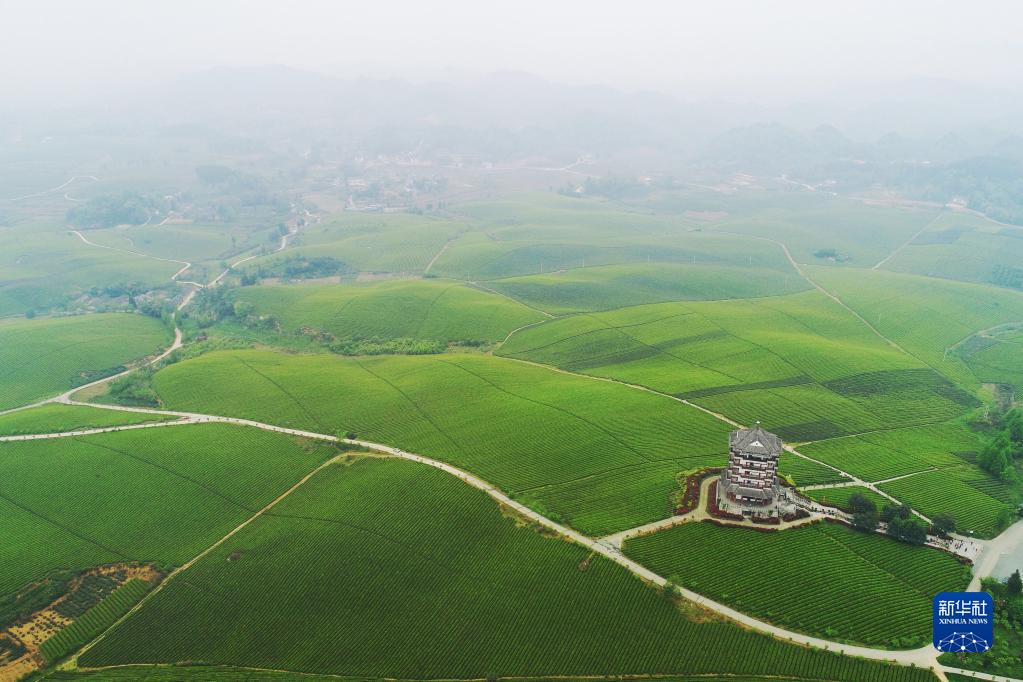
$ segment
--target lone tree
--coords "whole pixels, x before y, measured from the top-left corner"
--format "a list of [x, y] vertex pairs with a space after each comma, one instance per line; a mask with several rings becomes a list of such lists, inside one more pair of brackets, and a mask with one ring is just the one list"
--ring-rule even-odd
[[1017, 568], [1008, 578], [1006, 585], [1009, 594], [1017, 595], [1023, 592], [1023, 578], [1021, 578], [1020, 572]]

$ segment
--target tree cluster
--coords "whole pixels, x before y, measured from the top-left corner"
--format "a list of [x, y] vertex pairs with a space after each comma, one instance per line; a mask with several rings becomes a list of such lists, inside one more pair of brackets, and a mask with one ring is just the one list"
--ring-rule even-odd
[[157, 206], [153, 198], [135, 192], [123, 192], [119, 194], [104, 195], [92, 198], [70, 209], [66, 215], [67, 221], [74, 226], [84, 228], [102, 228], [125, 224], [138, 225], [145, 223], [150, 218]]
[[[887, 503], [879, 512], [875, 503], [863, 493], [855, 493], [849, 497], [848, 507], [852, 515], [852, 523], [853, 527], [866, 532], [873, 532], [881, 521], [887, 523], [887, 532], [891, 537], [907, 543], [921, 545], [926, 543], [929, 528], [925, 522], [914, 515], [911, 507], [905, 504]], [[935, 515], [933, 527], [935, 533], [944, 535], [955, 530], [955, 520], [949, 514]]]
[[877, 527], [879, 519], [878, 511], [874, 502], [862, 493], [855, 493], [849, 497], [848, 505], [849, 509], [852, 514], [852, 526], [858, 529], [869, 532], [874, 531]]
[[887, 531], [890, 536], [907, 543], [921, 545], [926, 544], [928, 527], [926, 523], [913, 515], [912, 508], [904, 504], [900, 505], [892, 503], [888, 503], [882, 508], [881, 519], [887, 523]]
[[994, 437], [984, 447], [979, 454], [977, 461], [980, 467], [997, 477], [1007, 482], [1015, 482], [1017, 478], [1014, 462], [1023, 456], [1023, 414], [1018, 408], [1007, 411], [998, 421]]

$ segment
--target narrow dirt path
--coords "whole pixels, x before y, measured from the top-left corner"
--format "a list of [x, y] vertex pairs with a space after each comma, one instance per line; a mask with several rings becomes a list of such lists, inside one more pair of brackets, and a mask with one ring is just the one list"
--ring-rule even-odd
[[180, 260], [154, 256], [138, 251], [99, 244], [88, 239], [80, 230], [70, 228], [69, 232], [77, 236], [85, 244], [95, 247], [134, 255], [160, 261], [174, 263], [184, 266], [169, 279], [177, 281], [177, 278], [191, 267], [192, 263]]
[[440, 249], [431, 259], [425, 268], [423, 272], [424, 275], [428, 274], [437, 261], [448, 249], [456, 241], [461, 238], [462, 234], [459, 233], [445, 242]]
[[909, 245], [934, 224], [945, 215], [945, 211], [940, 211], [933, 219], [929, 221], [919, 230], [910, 237], [904, 242], [871, 268], [873, 270], [877, 270]]
[[175, 569], [140, 601], [96, 638], [87, 644], [74, 655], [66, 665], [76, 667], [79, 656], [89, 650], [104, 638], [108, 632], [138, 611], [152, 598], [166, 587], [172, 580], [267, 512], [301, 487], [319, 472], [344, 458], [346, 454], [342, 453], [326, 461], [307, 474], [290, 488], [190, 560]]
[[543, 315], [547, 318], [552, 319], [556, 318], [557, 316], [541, 309], [521, 301], [501, 292], [481, 284], [477, 281], [470, 281], [469, 284], [477, 288], [502, 297], [531, 309]]
[[79, 179], [87, 179], [97, 183], [100, 179], [92, 175], [77, 175], [71, 177], [63, 183], [59, 185], [49, 189], [12, 198], [6, 199], [9, 202], [15, 202], [31, 198], [43, 196], [63, 189], [69, 186], [75, 181]]

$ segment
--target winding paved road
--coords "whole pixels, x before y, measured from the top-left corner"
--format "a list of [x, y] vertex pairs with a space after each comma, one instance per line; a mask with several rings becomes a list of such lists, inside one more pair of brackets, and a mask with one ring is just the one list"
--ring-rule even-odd
[[[439, 469], [484, 492], [500, 504], [512, 509], [527, 519], [620, 565], [642, 579], [656, 586], [665, 586], [666, 579], [627, 557], [613, 543], [590, 537], [558, 523], [514, 500], [495, 486], [472, 474], [445, 462], [390, 446], [358, 439], [345, 439], [332, 435], [278, 426], [253, 420], [198, 413], [87, 403], [68, 400], [68, 404], [135, 413], [179, 416], [180, 420], [41, 434], [0, 437], [0, 442], [10, 442], [73, 437], [143, 428], [158, 428], [201, 423], [223, 423], [247, 426], [273, 432], [317, 440], [354, 445]], [[935, 650], [929, 646], [913, 650], [893, 651], [840, 643], [787, 630], [750, 616], [684, 588], [675, 587], [680, 595], [706, 609], [752, 629], [769, 634], [783, 640], [860, 657], [928, 668], [937, 666]]]
[[[109, 432], [210, 423], [234, 424], [305, 438], [353, 445], [439, 469], [488, 494], [491, 498], [537, 524], [616, 563], [648, 583], [663, 587], [667, 580], [624, 555], [619, 546], [607, 539], [593, 538], [558, 523], [514, 500], [493, 485], [470, 473], [444, 462], [383, 444], [273, 425], [253, 420], [197, 413], [79, 402], [72, 399], [74, 393], [130, 373], [132, 368], [117, 375], [98, 380], [43, 401], [1, 412], [0, 415], [49, 403], [58, 403], [134, 413], [178, 416], [177, 420], [40, 434], [0, 436], [0, 442], [9, 442], [76, 437]], [[675, 591], [688, 600], [746, 627], [787, 641], [864, 658], [932, 669], [942, 678], [947, 671], [1003, 682], [1019, 682], [1023, 681], [938, 665], [936, 651], [929, 645], [918, 649], [894, 651], [840, 643], [787, 630], [750, 616], [684, 588], [674, 586]], [[977, 563], [975, 582], [992, 570], [1003, 549], [1023, 541], [1023, 523], [1018, 523], [985, 546], [985, 553]], [[214, 549], [331, 463], [336, 457], [312, 471], [276, 500], [168, 576], [157, 591], [171, 579]], [[843, 302], [805, 275], [784, 244], [767, 238], [755, 237], [779, 245], [796, 271], [816, 288], [854, 315], [880, 337], [899, 350], [904, 350], [877, 330]], [[671, 398], [734, 426], [740, 426], [737, 422], [694, 403], [637, 385], [586, 375], [580, 375], [541, 364], [546, 369], [596, 380], [610, 381]], [[861, 484], [890, 499], [895, 499], [870, 484], [830, 465], [818, 462], [850, 479], [848, 484]], [[182, 345], [181, 329], [175, 323], [175, 341], [170, 347], [147, 364], [156, 364]], [[207, 286], [215, 286], [232, 268], [256, 256], [248, 256], [232, 264]], [[175, 310], [185, 307], [203, 285], [196, 284]], [[296, 224], [281, 240], [278, 252], [287, 247], [288, 238], [299, 231]], [[811, 461], [817, 461], [786, 446], [787, 451]], [[74, 231], [84, 242], [105, 248], [111, 248], [89, 242], [80, 232]], [[174, 275], [173, 280], [187, 269], [187, 265]], [[141, 601], [128, 615], [142, 606]], [[527, 364], [538, 364], [522, 360], [515, 360]]]

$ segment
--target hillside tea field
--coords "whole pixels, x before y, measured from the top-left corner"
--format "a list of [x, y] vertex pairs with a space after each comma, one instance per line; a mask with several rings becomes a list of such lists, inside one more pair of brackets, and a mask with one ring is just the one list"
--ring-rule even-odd
[[879, 481], [936, 468], [944, 468], [961, 466], [975, 456], [984, 444], [982, 436], [957, 421], [926, 426], [868, 432], [854, 436], [824, 440], [804, 445], [799, 449], [802, 453], [848, 472], [867, 481]]
[[[614, 200], [543, 193], [512, 194], [417, 214], [298, 208], [279, 216], [266, 207], [229, 221], [183, 220], [88, 230], [93, 247], [62, 231], [25, 240], [17, 258], [1, 261], [0, 306], [18, 312], [107, 281], [166, 287], [179, 259], [195, 261], [188, 276], [208, 283], [228, 260], [253, 255], [218, 283], [233, 314], [186, 306], [180, 315], [186, 347], [149, 377], [162, 406], [385, 444], [453, 464], [552, 520], [597, 539], [670, 517], [681, 473], [724, 464], [731, 423], [761, 423], [807, 457], [783, 452], [778, 470], [800, 487], [849, 482], [807, 494], [840, 507], [860, 491], [882, 506], [888, 501], [853, 476], [929, 515], [951, 513], [962, 532], [991, 538], [1023, 498], [1017, 483], [994, 479], [975, 464], [989, 437], [979, 428], [998, 393], [987, 384], [1017, 384], [1023, 299], [976, 259], [1009, 237], [934, 209], [872, 206], [822, 193], [745, 190], [733, 194], [694, 188], [652, 192], [646, 199]], [[73, 653], [140, 601], [143, 605], [84, 651], [79, 663], [108, 669], [61, 671], [55, 679], [273, 679], [277, 673], [368, 679], [592, 679], [597, 676], [691, 679], [924, 682], [931, 673], [816, 651], [750, 632], [650, 588], [622, 567], [526, 523], [462, 481], [429, 467], [242, 426], [169, 424], [160, 428], [0, 445], [0, 576], [0, 599], [58, 571], [137, 561], [172, 570], [225, 541], [154, 593], [129, 582], [43, 648], [51, 661]], [[926, 644], [933, 591], [963, 588], [969, 571], [949, 555], [822, 522], [777, 533], [686, 523], [626, 541], [627, 556], [688, 589], [788, 630], [879, 648], [908, 649]], [[170, 341], [169, 327], [141, 315], [105, 314], [0, 321], [0, 410], [41, 400], [153, 353]], [[171, 417], [51, 404], [0, 416], [0, 435], [115, 427]], [[322, 258], [341, 275], [303, 282], [302, 262]], [[405, 355], [413, 345], [379, 343], [382, 356], [355, 342], [418, 342], [430, 355]], [[974, 253], [942, 277], [930, 276], [960, 251]], [[309, 474], [309, 479], [265, 513], [259, 511]], [[324, 206], [344, 203], [323, 191]]]
[[170, 277], [180, 268], [179, 264], [91, 246], [83, 242], [75, 235], [65, 231], [52, 231], [52, 226], [39, 230], [28, 228], [7, 228], [0, 226], [0, 317], [23, 314], [31, 310], [44, 311], [67, 304], [94, 287], [103, 287], [131, 282], [147, 287], [158, 287], [170, 283]]
[[229, 351], [212, 353], [164, 368], [153, 377], [155, 386], [167, 407], [242, 417], [328, 434], [353, 432], [365, 439], [396, 446], [447, 461], [470, 471], [577, 528], [593, 534], [609, 533], [665, 517], [675, 483], [673, 473], [718, 462], [727, 443], [727, 425], [663, 396], [498, 358], [466, 354], [408, 357], [342, 358], [330, 355], [290, 355], [261, 351]]
[[250, 272], [288, 258], [331, 257], [343, 263], [350, 272], [422, 274], [432, 259], [460, 229], [459, 225], [443, 220], [407, 214], [343, 214], [330, 220], [309, 225], [286, 254], [270, 255], [250, 261], [243, 267]]
[[1019, 290], [1023, 286], [1019, 264], [1023, 256], [1023, 228], [993, 222], [982, 217], [958, 212], [945, 212], [927, 229], [884, 265], [885, 269], [943, 278], [980, 283]]
[[664, 263], [647, 263], [596, 267], [582, 267], [545, 274], [500, 279], [487, 282], [487, 286], [510, 297], [547, 312], [561, 314], [574, 312], [607, 310], [639, 304], [681, 300], [745, 298], [788, 293], [806, 289], [808, 284], [794, 272], [749, 265], [745, 267], [718, 264]]
[[136, 314], [111, 313], [48, 318], [0, 320], [0, 410], [26, 404], [119, 371], [122, 365], [152, 353], [169, 344], [170, 335], [160, 320]]
[[148, 414], [96, 409], [92, 407], [52, 403], [0, 416], [0, 436], [75, 431], [139, 423], [165, 421], [177, 418], [168, 415]]
[[769, 672], [801, 678], [839, 680], [924, 680], [927, 673], [906, 668], [891, 668], [785, 644], [717, 621], [694, 622], [673, 602], [645, 586], [617, 566], [571, 544], [520, 527], [482, 493], [433, 468], [395, 460], [361, 459], [325, 468], [292, 495], [181, 575], [80, 657], [82, 666], [188, 661], [357, 676], [414, 679], [544, 675], [598, 675], [622, 673], [691, 674], [727, 670], [742, 676]]
[[841, 525], [822, 522], [777, 532], [759, 532], [745, 528], [728, 528], [706, 522], [685, 524], [626, 542], [625, 553], [663, 576], [676, 576], [681, 585], [740, 610], [790, 628], [836, 639], [897, 648], [921, 646], [928, 641], [931, 625], [931, 601], [936, 591], [965, 589], [969, 573], [955, 558], [934, 549], [911, 546], [874, 534], [863, 534]]
[[293, 332], [305, 327], [329, 332], [340, 338], [411, 338], [444, 342], [477, 341], [493, 343], [504, 339], [512, 330], [544, 319], [541, 314], [509, 299], [455, 282], [434, 280], [410, 280], [363, 285], [290, 285], [243, 287], [234, 291], [235, 300], [252, 304], [259, 315], [272, 315], [280, 321], [282, 331]]
[[978, 285], [882, 271], [862, 271], [814, 266], [809, 269], [812, 277], [840, 297], [843, 301], [887, 336], [924, 362], [965, 388], [975, 390], [982, 382], [956, 350], [971, 337], [984, 330], [1006, 324], [1023, 321], [1023, 296], [1016, 292]]
[[[93, 682], [112, 682], [123, 680], [154, 682], [178, 682], [182, 680], [210, 682], [292, 682], [299, 680], [306, 682], [329, 682], [337, 680], [338, 676], [266, 671], [254, 672], [250, 670], [219, 666], [188, 665], [184, 666], [128, 666], [90, 671], [55, 671], [47, 675], [46, 679], [63, 682], [78, 680], [87, 680]], [[657, 678], [666, 682], [803, 682], [805, 678], [769, 676], [702, 675], [696, 676], [670, 676]], [[878, 673], [882, 681], [893, 680], [909, 682], [931, 679], [926, 672], [913, 670], [908, 677], [898, 677], [899, 670], [880, 670], [867, 669], [867, 674]], [[615, 677], [623, 682], [642, 682], [650, 677], [625, 675]], [[559, 676], [559, 682], [587, 682], [590, 678], [578, 678]], [[539, 678], [522, 677], [520, 682], [542, 682], [550, 678]], [[950, 675], [949, 679], [959, 682], [959, 678]]]
[[[857, 267], [871, 267], [883, 259], [916, 233], [934, 223], [942, 214], [932, 208], [902, 207], [863, 204], [853, 199], [821, 193], [752, 192], [747, 199], [747, 205], [714, 225], [713, 229], [784, 243], [799, 263], [814, 262], [816, 253], [823, 249], [834, 249], [850, 265]], [[731, 202], [718, 200], [727, 208]]]
[[997, 479], [973, 464], [985, 441], [983, 437], [958, 421], [934, 425], [865, 433], [857, 436], [824, 440], [801, 446], [799, 452], [871, 482], [879, 482], [880, 489], [917, 508], [927, 516], [939, 513], [949, 514], [956, 518], [960, 532], [972, 532], [981, 537], [992, 537], [999, 529], [999, 520], [1019, 499], [1019, 492], [1015, 487]]
[[512, 335], [499, 351], [504, 356], [555, 365], [564, 369], [638, 384], [694, 402], [746, 424], [757, 420], [789, 441], [817, 440], [851, 433], [947, 420], [978, 406], [978, 399], [920, 361], [881, 340], [850, 313], [817, 291], [751, 300], [676, 303], [633, 307], [608, 312], [566, 317], [524, 329]]

